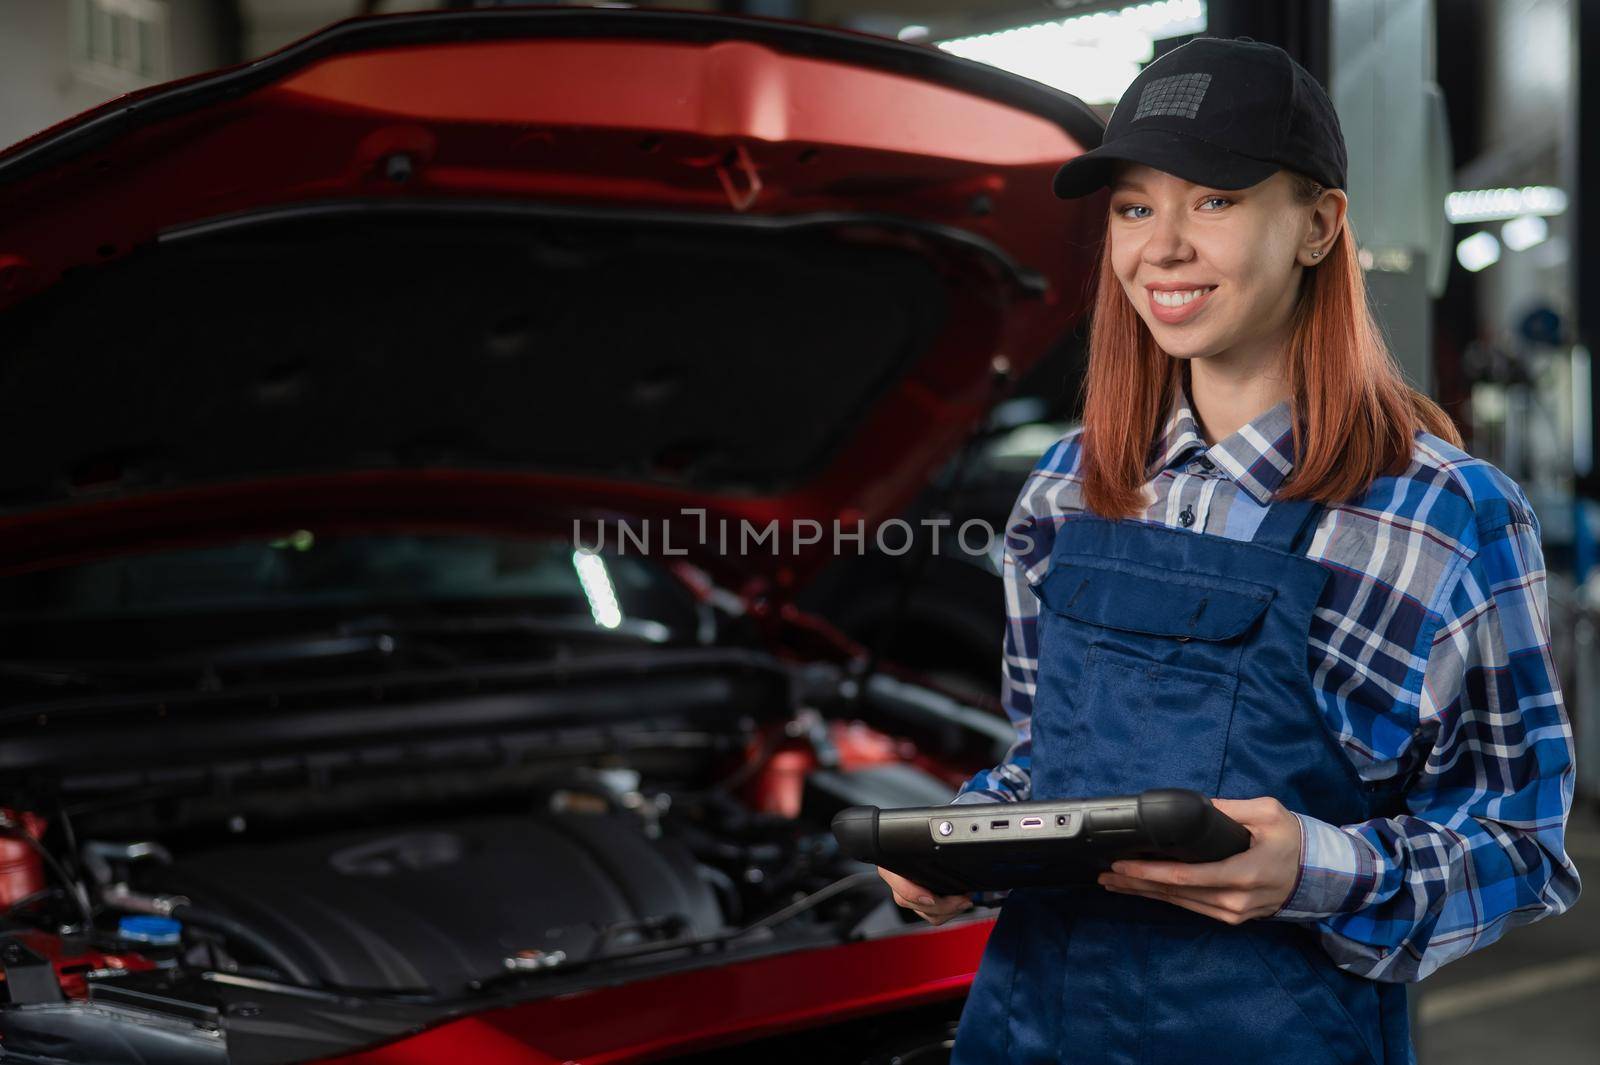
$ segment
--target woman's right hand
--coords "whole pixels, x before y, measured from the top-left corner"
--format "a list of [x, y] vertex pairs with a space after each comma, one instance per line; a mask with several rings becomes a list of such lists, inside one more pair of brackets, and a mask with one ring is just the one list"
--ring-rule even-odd
[[973, 907], [973, 901], [968, 895], [962, 894], [935, 896], [933, 892], [919, 884], [882, 867], [878, 867], [879, 876], [890, 886], [896, 903], [917, 913], [931, 924], [938, 925]]

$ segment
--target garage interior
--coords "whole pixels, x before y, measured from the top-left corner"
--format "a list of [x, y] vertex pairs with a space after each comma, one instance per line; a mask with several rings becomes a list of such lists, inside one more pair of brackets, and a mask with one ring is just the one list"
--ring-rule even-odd
[[[1600, 380], [1591, 363], [1600, 328], [1600, 215], [1581, 192], [1600, 186], [1600, 0], [1162, 0], [1138, 4], [1097, 0], [682, 0], [662, 7], [807, 21], [922, 44], [1041, 81], [1079, 97], [1105, 119], [1141, 67], [1197, 36], [1247, 36], [1281, 45], [1327, 86], [1341, 117], [1350, 155], [1350, 189], [1361, 260], [1389, 342], [1412, 383], [1438, 400], [1462, 430], [1469, 451], [1496, 464], [1524, 487], [1542, 522], [1553, 649], [1578, 747], [1577, 796], [1568, 835], [1569, 852], [1583, 872], [1600, 868]], [[0, 7], [0, 143], [11, 144], [119, 94], [264, 56], [339, 19], [404, 11], [497, 6], [489, 2], [413, 3], [406, 0], [12, 0]], [[1421, 1065], [1474, 1065], [1508, 1061], [1585, 1065], [1600, 1057], [1600, 904], [1591, 903], [1558, 920], [1540, 923], [1445, 968], [1412, 995]], [[979, 699], [992, 695], [1001, 606], [992, 558], [849, 559], [823, 574], [804, 600], [887, 660], [930, 673]], [[1039, 452], [1077, 419], [1083, 356], [1080, 330], [1023, 380], [979, 441], [907, 513], [914, 516], [1003, 515]], [[856, 586], [883, 589], [909, 575], [910, 591], [851, 595]]]

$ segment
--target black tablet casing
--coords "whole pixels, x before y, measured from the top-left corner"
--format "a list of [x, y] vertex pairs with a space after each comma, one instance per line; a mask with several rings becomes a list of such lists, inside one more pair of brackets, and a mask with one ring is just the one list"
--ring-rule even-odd
[[855, 805], [842, 811], [831, 821], [834, 834], [846, 855], [891, 870], [939, 894], [1091, 882], [1116, 859], [1141, 857], [1190, 862], [1218, 861], [1249, 848], [1250, 832], [1215, 808], [1202, 793], [1181, 789], [1154, 789], [1136, 796], [948, 805], [894, 809]]

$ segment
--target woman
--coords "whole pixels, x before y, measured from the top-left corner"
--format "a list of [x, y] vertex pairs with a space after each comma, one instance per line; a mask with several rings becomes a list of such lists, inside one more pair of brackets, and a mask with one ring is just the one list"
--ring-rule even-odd
[[[1061, 168], [1055, 191], [1066, 198], [1113, 186], [1090, 343], [1083, 424], [1046, 452], [1022, 491], [1007, 542], [1004, 701], [1019, 736], [1005, 762], [965, 783], [957, 803], [1131, 793], [1159, 785], [1196, 788], [1251, 832], [1249, 850], [1217, 863], [1120, 862], [1093, 885], [1007, 892], [959, 1026], [954, 1063], [1404, 1063], [1412, 1060], [1403, 983], [1575, 901], [1580, 883], [1562, 842], [1574, 779], [1571, 732], [1550, 658], [1538, 523], [1516, 483], [1465, 452], [1443, 411], [1405, 384], [1371, 319], [1346, 207], [1344, 144], [1330, 100], [1283, 50], [1253, 41], [1200, 39], [1174, 50], [1144, 70], [1114, 111], [1103, 145]], [[937, 924], [975, 904], [881, 871], [899, 902]]]

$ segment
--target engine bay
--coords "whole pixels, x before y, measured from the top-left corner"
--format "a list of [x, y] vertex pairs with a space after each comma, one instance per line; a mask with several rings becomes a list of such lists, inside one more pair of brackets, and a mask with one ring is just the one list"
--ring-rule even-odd
[[[317, 713], [322, 735], [284, 719], [257, 730], [262, 746], [243, 752], [223, 728], [194, 733], [182, 725], [195, 711], [174, 706], [146, 729], [174, 740], [169, 759], [74, 759], [34, 776], [31, 806], [8, 806], [2, 933], [11, 936], [4, 988], [12, 1003], [65, 1011], [81, 1005], [139, 1011], [198, 1034], [181, 1056], [169, 1047], [151, 1060], [205, 1061], [206, 1032], [238, 1038], [217, 992], [243, 986], [407, 1003], [433, 1016], [608, 979], [895, 932], [916, 919], [895, 905], [873, 869], [841, 855], [828, 827], [833, 814], [849, 804], [912, 805], [947, 801], [959, 781], [948, 765], [992, 759], [1007, 737], [1003, 723], [927, 689], [879, 675], [860, 693], [839, 671], [745, 656], [734, 662], [699, 661], [679, 672], [597, 670], [587, 683], [565, 678], [558, 692], [480, 693], [402, 734], [418, 703], [390, 695], [361, 714], [279, 705], [277, 717]], [[258, 1058], [284, 1061], [372, 1033], [317, 1033]], [[76, 724], [76, 752], [116, 743], [94, 732], [127, 722], [89, 718]], [[7, 1048], [29, 1046], [29, 1025], [0, 1013]], [[416, 1010], [376, 1024], [416, 1023]]]
[[[116, 884], [127, 884], [129, 899], [188, 900], [169, 912], [213, 932], [241, 924], [255, 936], [200, 935], [184, 962], [225, 971], [260, 972], [309, 986], [446, 994], [467, 992], [515, 967], [555, 966], [730, 930], [862, 868], [837, 853], [817, 786], [809, 787], [809, 819], [754, 811], [727, 791], [684, 794], [646, 782], [633, 768], [583, 768], [536, 791], [526, 811], [487, 810], [426, 819], [407, 817], [369, 827], [307, 832], [256, 844], [237, 841], [170, 854], [156, 843], [118, 844]], [[887, 773], [866, 766], [852, 773], [858, 792], [872, 791], [886, 800], [913, 786], [930, 799], [950, 792], [938, 778], [898, 766]], [[815, 915], [818, 921], [835, 920], [860, 901], [843, 900]]]

